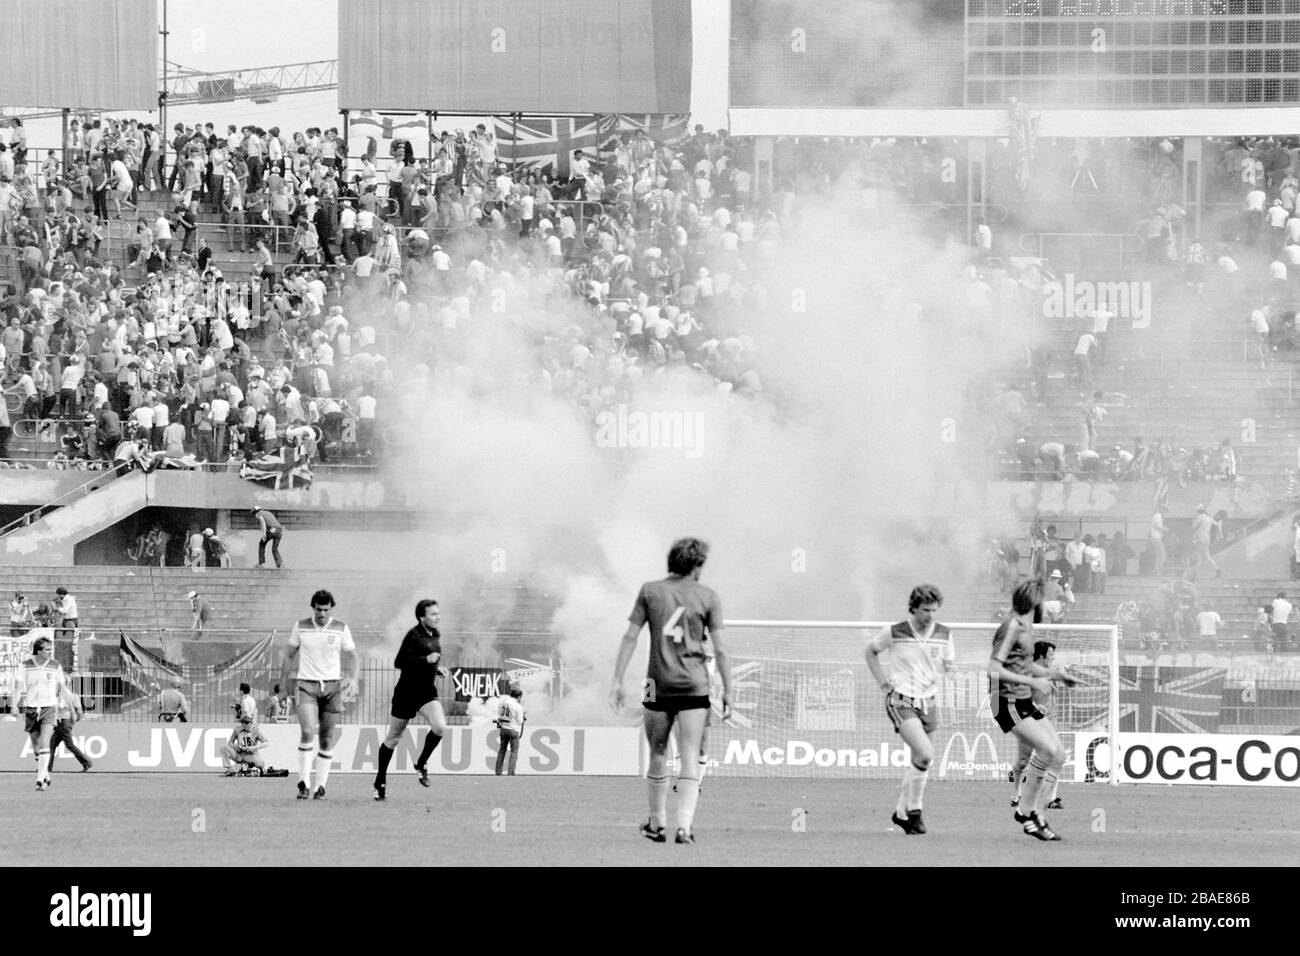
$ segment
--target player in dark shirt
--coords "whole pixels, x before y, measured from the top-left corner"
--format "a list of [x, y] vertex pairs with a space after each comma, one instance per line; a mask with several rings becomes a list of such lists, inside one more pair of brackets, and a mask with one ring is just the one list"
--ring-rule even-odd
[[437, 695], [436, 680], [447, 673], [439, 664], [441, 657], [440, 634], [438, 628], [440, 613], [437, 601], [423, 598], [415, 606], [416, 626], [407, 631], [394, 663], [400, 674], [394, 690], [387, 736], [379, 751], [377, 773], [374, 784], [374, 800], [386, 800], [386, 772], [397, 745], [410, 721], [418, 714], [424, 717], [430, 728], [425, 737], [416, 766], [421, 786], [429, 787], [427, 763], [446, 730], [445, 714]]
[[699, 793], [699, 767], [694, 758], [700, 751], [709, 705], [709, 681], [704, 644], [707, 635], [723, 686], [723, 720], [729, 718], [731, 706], [731, 676], [728, 657], [722, 643], [723, 619], [718, 595], [697, 581], [708, 554], [708, 545], [696, 538], [676, 540], [668, 555], [668, 578], [642, 585], [619, 650], [611, 695], [616, 710], [624, 701], [623, 676], [635, 650], [642, 626], [649, 624], [651, 634], [648, 669], [643, 688], [645, 730], [650, 749], [648, 780], [650, 819], [639, 831], [653, 842], [664, 842], [668, 787], [667, 748], [674, 724], [678, 726], [678, 747], [682, 758], [678, 786], [676, 843], [695, 843], [692, 826]]
[[1042, 616], [1041, 584], [1036, 581], [1024, 581], [1013, 592], [1011, 613], [995, 633], [988, 669], [996, 702], [994, 718], [1003, 733], [1012, 733], [1031, 750], [1023, 795], [1014, 814], [1017, 822], [1022, 823], [1026, 834], [1044, 841], [1060, 841], [1059, 837], [1043, 819], [1043, 795], [1052, 792], [1065, 759], [1064, 748], [1050, 719], [1034, 700], [1034, 694], [1050, 694], [1051, 683], [1032, 662], [1035, 640], [1033, 627]]

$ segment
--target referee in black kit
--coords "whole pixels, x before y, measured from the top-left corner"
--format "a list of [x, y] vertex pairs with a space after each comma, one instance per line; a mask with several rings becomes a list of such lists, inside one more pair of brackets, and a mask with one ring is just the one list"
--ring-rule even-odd
[[440, 634], [438, 628], [440, 617], [438, 603], [432, 599], [421, 599], [415, 606], [416, 625], [407, 632], [396, 657], [395, 666], [400, 672], [393, 696], [387, 735], [379, 750], [377, 775], [374, 784], [374, 800], [386, 800], [386, 773], [397, 744], [410, 721], [419, 713], [430, 724], [415, 768], [419, 774], [419, 784], [429, 787], [427, 763], [446, 731], [446, 720], [443, 708], [437, 697], [436, 678], [447, 673], [439, 664], [441, 657]]

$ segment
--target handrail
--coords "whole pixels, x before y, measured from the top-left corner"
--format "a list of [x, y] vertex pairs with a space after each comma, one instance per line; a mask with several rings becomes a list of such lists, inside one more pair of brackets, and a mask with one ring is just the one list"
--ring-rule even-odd
[[[0, 528], [0, 538], [19, 528], [29, 526], [45, 514], [47, 510], [58, 506], [67, 499], [86, 496], [114, 480], [118, 476], [116, 468], [101, 472], [87, 482], [28, 512]], [[98, 487], [90, 487], [100, 481], [104, 479]]]

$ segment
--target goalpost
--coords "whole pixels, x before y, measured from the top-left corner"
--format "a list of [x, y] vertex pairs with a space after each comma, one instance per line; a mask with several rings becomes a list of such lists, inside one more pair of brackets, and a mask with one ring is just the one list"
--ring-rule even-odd
[[[733, 719], [724, 725], [717, 718], [722, 684], [715, 674], [713, 688], [715, 715], [708, 749], [718, 775], [737, 775], [893, 778], [908, 761], [907, 749], [885, 714], [884, 699], [865, 662], [866, 644], [886, 622], [836, 621], [727, 620], [725, 646], [733, 673]], [[952, 633], [955, 655], [952, 673], [941, 676], [936, 704], [940, 726], [935, 735], [935, 778], [1006, 781], [1018, 747], [1013, 735], [1003, 734], [994, 721], [987, 668], [998, 623], [944, 623]], [[1063, 780], [1093, 780], [1093, 750], [1109, 749], [1110, 767], [1116, 766], [1119, 713], [1119, 630], [1116, 625], [1034, 625], [1035, 640], [1047, 639], [1057, 644], [1055, 662], [1079, 682], [1073, 688], [1055, 683], [1052, 718], [1066, 752], [1067, 764], [1086, 749], [1088, 772], [1066, 770]], [[1117, 784], [1117, 774], [1098, 771], [1096, 776]], [[889, 671], [888, 651], [881, 661]]]

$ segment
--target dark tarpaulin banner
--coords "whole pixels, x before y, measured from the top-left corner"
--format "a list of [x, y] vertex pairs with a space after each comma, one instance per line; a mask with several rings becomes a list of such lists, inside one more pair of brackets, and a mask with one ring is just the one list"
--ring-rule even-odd
[[0, 15], [0, 107], [36, 107], [115, 110], [154, 110], [158, 108], [159, 67], [158, 8], [157, 0], [5, 0]]
[[272, 663], [273, 634], [269, 634], [230, 659], [213, 665], [191, 666], [173, 663], [122, 633], [119, 648], [124, 680], [146, 694], [168, 687], [180, 688], [188, 696], [200, 696], [204, 692], [214, 695], [232, 693], [241, 681], [253, 683], [269, 674]]
[[509, 112], [546, 114], [587, 113], [683, 113], [689, 111], [692, 56], [691, 0], [339, 0], [339, 107], [351, 110], [428, 110], [487, 114]]

